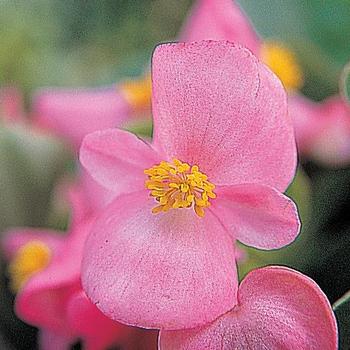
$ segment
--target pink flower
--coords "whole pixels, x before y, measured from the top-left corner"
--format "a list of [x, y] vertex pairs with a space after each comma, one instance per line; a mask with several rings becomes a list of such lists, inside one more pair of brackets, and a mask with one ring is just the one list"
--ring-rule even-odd
[[238, 305], [211, 323], [196, 329], [173, 331], [161, 331], [159, 344], [161, 350], [209, 350], [249, 349], [254, 350], [267, 349], [271, 350], [290, 349], [307, 350], [312, 349], [333, 350], [337, 349], [337, 327], [335, 318], [330, 305], [326, 297], [315, 282], [300, 273], [287, 268], [279, 267], [267, 267], [250, 272], [240, 285], [238, 292]]
[[13, 122], [24, 122], [23, 102], [21, 93], [14, 87], [2, 87], [0, 90], [0, 121], [3, 120]]
[[130, 108], [127, 102], [118, 91], [116, 87], [109, 87], [111, 88], [99, 89], [71, 90], [63, 89], [61, 90], [57, 89], [47, 90], [38, 93], [33, 102], [33, 108], [34, 122], [38, 125], [53, 132], [59, 136], [64, 138], [72, 144], [77, 149], [79, 148], [82, 140], [85, 135], [94, 131], [117, 126], [120, 127], [128, 120], [130, 112]]
[[296, 161], [296, 152], [292, 124], [287, 115], [285, 93], [278, 79], [247, 50], [228, 42], [205, 41], [197, 43], [166, 44], [157, 47], [153, 56], [152, 75], [154, 131], [153, 144], [149, 144], [124, 131], [110, 130], [93, 133], [84, 139], [81, 150], [81, 161], [97, 181], [119, 195], [98, 219], [87, 241], [83, 262], [82, 275], [83, 286], [89, 297], [110, 318], [129, 324], [153, 328], [175, 329], [193, 327], [209, 322], [232, 308], [236, 302], [237, 282], [234, 242], [236, 238], [246, 244], [265, 249], [279, 248], [293, 241], [299, 231], [298, 215], [294, 203], [282, 194], [294, 176]]
[[[84, 349], [97, 350], [103, 350], [114, 344], [125, 345], [137, 341], [140, 335], [138, 330], [120, 324], [109, 319], [97, 309], [86, 296], [81, 287], [80, 279], [82, 252], [86, 237], [90, 229], [93, 219], [90, 210], [86, 210], [82, 205], [87, 206], [82, 201], [79, 192], [75, 191], [71, 196], [74, 206], [72, 227], [67, 236], [59, 233], [35, 229], [19, 229], [8, 233], [3, 241], [3, 248], [7, 258], [10, 262], [9, 269], [12, 279], [13, 288], [19, 290], [16, 299], [15, 307], [17, 315], [26, 322], [40, 328], [40, 343], [42, 349], [64, 349], [81, 338], [84, 344]], [[147, 336], [143, 335], [146, 341], [155, 343], [156, 333], [149, 332]]]

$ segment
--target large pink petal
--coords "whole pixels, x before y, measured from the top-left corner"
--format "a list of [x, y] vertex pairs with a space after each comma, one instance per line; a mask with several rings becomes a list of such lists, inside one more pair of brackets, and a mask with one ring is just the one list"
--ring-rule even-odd
[[144, 188], [144, 182], [146, 178], [144, 170], [160, 162], [160, 158], [150, 145], [136, 136], [128, 132], [115, 129], [110, 129], [93, 133], [87, 136], [83, 141], [80, 153], [80, 161], [96, 181], [106, 188], [115, 192], [130, 192]]
[[242, 283], [239, 290], [239, 306], [210, 324], [201, 328], [183, 331], [162, 331], [160, 337], [160, 350], [229, 350], [233, 349], [242, 350], [248, 349], [255, 350], [267, 349], [272, 350], [292, 349], [305, 350], [313, 349], [332, 350], [337, 349], [337, 328], [335, 318], [330, 305], [326, 297], [315, 283], [307, 277], [295, 271], [286, 268], [276, 267], [269, 267], [251, 272]]
[[182, 41], [197, 41], [209, 39], [216, 40], [226, 40], [244, 45], [257, 55], [259, 52], [260, 46], [260, 42], [258, 37], [247, 17], [233, 0], [197, 0], [191, 14], [185, 23], [180, 39]]
[[286, 95], [279, 80], [246, 49], [228, 42], [203, 41], [198, 43], [167, 44], [158, 46], [153, 56], [153, 94], [154, 134], [156, 145], [165, 152], [168, 158], [176, 157], [191, 164], [196, 164], [217, 185], [248, 183], [263, 183], [282, 190], [287, 187], [294, 175], [296, 163], [296, 150], [292, 123], [287, 114]]
[[235, 303], [237, 280], [235, 261], [234, 245], [232, 240], [218, 220], [208, 211], [204, 218], [199, 218], [192, 209], [179, 209], [155, 215], [150, 210], [157, 204], [145, 191], [119, 196], [97, 221], [87, 241], [82, 268], [82, 280], [85, 291], [94, 303], [109, 317], [120, 322], [148, 328], [157, 328], [176, 329], [196, 326], [211, 321], [231, 308]]
[[280, 248], [294, 241], [300, 230], [300, 224], [296, 205], [289, 198], [270, 187], [257, 184], [243, 184], [245, 185], [227, 186], [221, 186], [216, 188], [217, 199], [212, 201], [212, 209], [214, 213], [234, 237], [243, 243], [261, 249], [275, 249]]
[[99, 350], [104, 350], [113, 345], [122, 345], [134, 330], [134, 328], [123, 325], [108, 318], [90, 301], [81, 289], [70, 298], [67, 308], [67, 317], [70, 325], [82, 339], [84, 344], [84, 349]]
[[59, 135], [65, 138], [69, 141], [78, 149], [85, 135], [95, 131], [115, 127], [120, 127], [129, 119], [130, 109], [128, 104], [121, 94], [118, 92], [116, 87], [101, 89], [78, 89], [74, 90], [60, 89], [53, 89], [39, 92], [34, 100], [33, 105], [34, 121], [39, 125], [49, 129]]

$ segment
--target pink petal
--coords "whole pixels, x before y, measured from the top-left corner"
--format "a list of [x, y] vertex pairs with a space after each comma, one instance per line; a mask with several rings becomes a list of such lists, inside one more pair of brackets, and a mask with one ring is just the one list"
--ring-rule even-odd
[[1, 246], [7, 260], [10, 260], [16, 253], [20, 248], [31, 241], [40, 241], [48, 245], [51, 250], [56, 253], [62, 247], [65, 237], [63, 233], [52, 231], [45, 229], [19, 228], [15, 228], [6, 232], [3, 236], [1, 240]]
[[260, 41], [248, 18], [234, 1], [230, 0], [197, 0], [191, 14], [186, 21], [181, 35], [179, 40], [190, 42], [210, 39], [215, 40], [226, 40], [240, 44], [247, 47], [256, 54], [259, 54], [260, 45]]
[[150, 210], [157, 204], [145, 191], [119, 196], [97, 221], [86, 243], [82, 269], [82, 280], [85, 291], [94, 303], [110, 318], [127, 324], [149, 328], [157, 328], [176, 329], [195, 326], [211, 321], [231, 308], [235, 303], [237, 280], [233, 242], [218, 220], [208, 211], [204, 218], [199, 218], [191, 209], [179, 209], [155, 215]]
[[228, 350], [235, 349], [242, 350], [246, 349], [257, 350], [266, 349], [273, 350], [290, 349], [307, 350], [312, 349], [333, 350], [337, 349], [337, 328], [335, 318], [330, 305], [327, 299], [315, 282], [300, 273], [286, 268], [276, 267], [268, 267], [251, 272], [242, 283], [239, 289], [239, 306], [207, 326], [195, 329], [182, 331], [162, 331], [160, 337], [160, 350], [167, 350], [209, 350], [223, 349]]
[[49, 330], [42, 329], [39, 333], [39, 340], [40, 350], [61, 350], [70, 349], [70, 347], [76, 340], [57, 333], [53, 332]]
[[122, 95], [118, 92], [116, 87], [110, 87], [103, 89], [78, 89], [74, 90], [60, 89], [53, 89], [39, 92], [33, 103], [34, 122], [43, 127], [49, 129], [58, 135], [64, 137], [78, 149], [85, 135], [95, 131], [115, 127], [120, 127], [129, 118], [130, 110], [128, 105]]
[[246, 49], [227, 42], [204, 41], [197, 43], [164, 44], [157, 47], [153, 56], [153, 91], [154, 137], [158, 148], [162, 149], [169, 158], [176, 157], [181, 160], [196, 165], [217, 185], [248, 183], [263, 183], [284, 191], [294, 175], [296, 163], [296, 153], [293, 126], [287, 115], [286, 95], [279, 80]]
[[235, 238], [247, 245], [262, 249], [275, 249], [280, 248], [292, 242], [297, 236], [300, 230], [300, 224], [296, 206], [293, 201], [273, 188], [267, 186], [256, 184], [243, 184], [245, 185], [227, 186], [221, 186], [216, 188], [217, 199], [213, 200], [212, 205], [212, 209], [215, 214], [232, 235]]
[[93, 179], [91, 175], [82, 167], [81, 167], [80, 171], [80, 175], [81, 187], [84, 191], [85, 205], [88, 205], [91, 213], [97, 213], [108, 204], [111, 202], [115, 195], [112, 191], [108, 190]]
[[96, 181], [106, 188], [115, 192], [130, 192], [144, 188], [145, 177], [144, 170], [158, 163], [162, 160], [149, 144], [130, 133], [125, 131], [114, 129], [110, 129], [89, 134], [83, 141], [80, 153], [80, 161]]
[[69, 324], [83, 340], [84, 345], [84, 349], [99, 350], [104, 350], [113, 345], [121, 345], [125, 342], [127, 337], [130, 336], [134, 329], [111, 320], [101, 313], [94, 304], [90, 301], [81, 289], [70, 298], [67, 308], [67, 315]]

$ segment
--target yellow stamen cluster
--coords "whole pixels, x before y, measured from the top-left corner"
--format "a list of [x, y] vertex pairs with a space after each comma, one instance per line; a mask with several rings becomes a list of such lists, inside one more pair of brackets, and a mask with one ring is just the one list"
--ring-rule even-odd
[[172, 163], [164, 161], [144, 171], [148, 178], [145, 183], [146, 188], [150, 190], [152, 195], [160, 203], [151, 211], [155, 214], [161, 212], [166, 212], [171, 209], [182, 208], [188, 208], [193, 207], [198, 216], [203, 217], [205, 213], [204, 209], [210, 206], [209, 199], [217, 198], [214, 192], [215, 185], [208, 181], [207, 176], [200, 171], [197, 165], [191, 166], [175, 158]]
[[9, 269], [11, 288], [14, 292], [18, 292], [28, 279], [34, 274], [42, 270], [49, 264], [51, 257], [51, 250], [47, 245], [40, 241], [35, 240], [29, 242], [20, 248], [17, 252], [15, 256], [9, 265]]
[[135, 111], [141, 111], [145, 110], [149, 108], [151, 103], [151, 79], [150, 75], [146, 75], [140, 79], [131, 80], [127, 80], [121, 84], [121, 90], [129, 104], [132, 106]]
[[295, 55], [291, 50], [279, 43], [275, 42], [266, 42], [262, 45], [261, 54], [262, 60], [280, 79], [287, 90], [296, 90], [301, 88], [303, 84], [303, 73]]

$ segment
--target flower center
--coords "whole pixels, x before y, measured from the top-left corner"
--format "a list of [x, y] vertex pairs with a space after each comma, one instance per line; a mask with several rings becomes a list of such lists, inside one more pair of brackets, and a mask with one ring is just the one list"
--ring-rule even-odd
[[42, 270], [49, 264], [51, 257], [51, 250], [47, 245], [40, 241], [30, 241], [19, 249], [13, 259], [10, 263], [8, 268], [10, 276], [11, 283], [11, 287], [14, 292], [17, 292], [33, 274]]
[[302, 87], [303, 83], [303, 74], [300, 66], [298, 63], [295, 55], [292, 51], [281, 44], [276, 42], [266, 42], [262, 45], [261, 54], [262, 60], [279, 78], [282, 82], [284, 86], [287, 90], [296, 90]]
[[121, 90], [125, 98], [132, 107], [136, 112], [143, 111], [150, 107], [151, 101], [151, 78], [149, 74], [148, 74], [140, 79], [130, 80], [123, 81], [125, 82], [121, 84]]
[[146, 188], [150, 190], [152, 195], [159, 204], [151, 210], [153, 213], [166, 212], [170, 209], [183, 208], [188, 208], [193, 207], [198, 216], [203, 217], [205, 213], [204, 209], [210, 206], [209, 200], [217, 197], [213, 191], [216, 186], [208, 181], [207, 176], [200, 171], [197, 165], [191, 166], [175, 158], [172, 163], [164, 161], [144, 171], [148, 178], [145, 182]]

